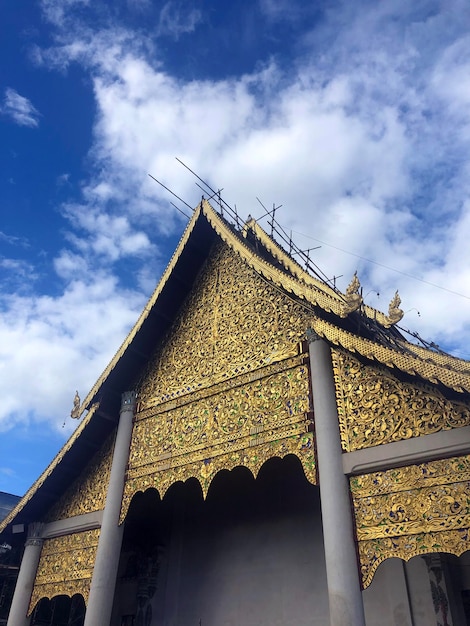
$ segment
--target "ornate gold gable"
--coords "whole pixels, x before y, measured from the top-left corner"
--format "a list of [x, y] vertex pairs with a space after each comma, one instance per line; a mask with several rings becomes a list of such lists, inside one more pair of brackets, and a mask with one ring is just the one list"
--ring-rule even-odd
[[407, 560], [421, 554], [444, 552], [459, 556], [470, 548], [470, 455], [468, 455], [354, 477], [349, 480], [353, 499], [360, 560], [364, 588], [369, 585], [378, 566], [387, 558], [398, 557]]
[[59, 595], [66, 595], [71, 597], [76, 594], [81, 594], [87, 604], [100, 531], [96, 529], [45, 540], [43, 545], [32, 595], [29, 608], [28, 615], [32, 612], [38, 601], [43, 598], [52, 598]]
[[70, 486], [64, 494], [49, 511], [44, 521], [48, 522], [65, 519], [78, 515], [98, 511], [104, 509], [107, 489], [111, 467], [115, 433], [113, 432], [94, 456], [81, 474]]
[[299, 346], [311, 317], [300, 305], [265, 281], [222, 242], [213, 251], [194, 289], [165, 342], [157, 351], [140, 386], [138, 409], [132, 439], [128, 472], [121, 518], [125, 517], [131, 498], [137, 492], [154, 486], [162, 497], [172, 483], [194, 477], [199, 480], [206, 495], [211, 479], [219, 470], [244, 465], [256, 474], [263, 462], [272, 456], [299, 455], [308, 480], [315, 482], [315, 467], [312, 435], [309, 431], [309, 376], [306, 356]]
[[343, 450], [347, 452], [446, 430], [470, 425], [470, 405], [449, 401], [437, 388], [427, 385], [406, 383], [399, 380], [387, 369], [363, 364], [351, 355], [343, 351], [332, 350], [333, 363], [342, 445]]

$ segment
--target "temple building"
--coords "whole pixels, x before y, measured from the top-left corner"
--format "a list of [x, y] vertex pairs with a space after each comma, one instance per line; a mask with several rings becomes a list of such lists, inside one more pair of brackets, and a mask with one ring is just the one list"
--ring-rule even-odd
[[0, 524], [0, 540], [23, 552], [7, 626], [437, 626], [470, 625], [470, 363], [450, 356], [433, 347], [409, 342], [397, 326], [403, 314], [397, 292], [386, 314], [364, 304], [357, 275], [344, 294], [306, 270], [252, 219], [238, 226], [204, 200], [198, 205], [160, 282], [125, 341], [83, 401], [77, 397], [71, 416], [81, 419], [76, 430], [47, 469]]

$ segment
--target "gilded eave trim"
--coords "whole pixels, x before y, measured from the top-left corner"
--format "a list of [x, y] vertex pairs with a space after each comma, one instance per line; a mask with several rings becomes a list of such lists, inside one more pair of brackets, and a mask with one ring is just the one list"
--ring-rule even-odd
[[339, 294], [326, 284], [312, 276], [305, 270], [282, 249], [257, 223], [254, 218], [245, 224], [245, 229], [252, 231], [255, 236], [274, 258], [285, 267], [285, 269], [301, 281], [328, 294], [329, 296], [342, 302], [345, 300]]
[[[329, 288], [323, 285], [321, 289], [316, 285], [307, 284], [296, 276], [290, 276], [258, 256], [231, 231], [217, 214], [207, 201], [203, 201], [203, 213], [219, 237], [252, 268], [271, 283], [299, 297], [313, 305], [317, 305], [325, 311], [340, 315], [343, 302], [335, 293], [335, 297], [326, 292]], [[282, 254], [280, 248], [278, 254]], [[284, 265], [288, 261], [285, 259]]]
[[[305, 270], [282, 249], [257, 223], [253, 218], [245, 225], [245, 229], [251, 230], [264, 247], [273, 255], [275, 259], [285, 267], [287, 271], [294, 275], [300, 281], [311, 287], [315, 290], [319, 290], [327, 296], [340, 304], [340, 313], [345, 301], [344, 296], [331, 288], [328, 284], [321, 281], [312, 276]], [[363, 304], [361, 310], [368, 318], [376, 321], [383, 325], [387, 323], [387, 316], [380, 311], [373, 308], [368, 305]], [[327, 309], [338, 313], [337, 309]]]
[[319, 318], [312, 318], [312, 327], [315, 332], [333, 345], [340, 346], [352, 353], [356, 353], [369, 359], [374, 360], [391, 368], [395, 367], [403, 372], [414, 376], [418, 375], [423, 379], [436, 384], [441, 383], [447, 387], [460, 393], [470, 391], [470, 379], [468, 374], [441, 366], [427, 360], [423, 360], [406, 352], [401, 352], [376, 343], [368, 339], [354, 335]]
[[67, 441], [49, 465], [23, 496], [17, 504], [3, 520], [0, 524], [0, 534], [17, 515], [32, 498], [45, 481], [53, 472], [82, 433], [91, 420], [99, 406], [98, 404], [94, 404]]
[[85, 410], [93, 400], [98, 391], [105, 381], [131, 343], [152, 309], [164, 287], [167, 283], [182, 252], [190, 236], [201, 213], [201, 204], [199, 204], [187, 226], [179, 243], [166, 268], [156, 288], [147, 303], [137, 321], [115, 354], [82, 403], [81, 410]]

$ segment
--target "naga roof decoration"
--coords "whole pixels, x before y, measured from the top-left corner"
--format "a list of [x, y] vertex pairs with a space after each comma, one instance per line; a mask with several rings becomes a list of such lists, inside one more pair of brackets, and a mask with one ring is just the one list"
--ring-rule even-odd
[[[218, 237], [224, 242], [265, 280], [302, 304], [311, 312], [311, 328], [328, 342], [360, 356], [430, 382], [441, 385], [460, 393], [470, 393], [470, 363], [408, 342], [395, 327], [391, 317], [361, 302], [359, 308], [344, 315], [348, 303], [347, 296], [307, 272], [250, 217], [241, 230], [236, 229], [203, 199], [194, 212], [170, 261], [159, 282], [136, 323], [76, 412], [81, 415], [85, 411], [89, 411], [69, 440], [51, 463], [7, 517], [0, 525], [0, 533], [30, 503], [33, 497], [71, 452], [74, 444], [82, 445], [81, 451], [94, 440], [95, 448], [117, 424], [112, 416], [121, 387], [134, 380], [129, 372], [134, 367], [141, 367], [145, 357], [142, 353], [142, 335], [153, 340], [167, 329], [158, 327], [161, 321], [174, 315], [189, 289], [187, 285], [168, 298], [170, 287], [182, 282], [180, 277], [185, 271], [193, 273], [187, 279], [188, 283], [194, 279], [198, 267], [193, 271], [194, 257], [200, 265], [207, 256], [210, 244]], [[399, 297], [397, 293], [391, 311], [398, 316]], [[159, 306], [165, 314], [159, 317], [154, 312]], [[158, 326], [152, 334], [148, 334], [151, 326]], [[74, 462], [81, 458], [78, 452], [73, 457]], [[101, 426], [96, 425], [101, 416]], [[103, 424], [107, 421], [106, 432]]]

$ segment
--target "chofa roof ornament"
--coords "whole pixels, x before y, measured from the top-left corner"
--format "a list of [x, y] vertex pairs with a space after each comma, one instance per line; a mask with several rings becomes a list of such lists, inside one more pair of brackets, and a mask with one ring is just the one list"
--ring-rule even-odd
[[362, 296], [360, 292], [361, 287], [360, 282], [357, 276], [357, 272], [355, 272], [351, 281], [346, 290], [344, 297], [345, 300], [342, 306], [341, 317], [345, 318], [351, 313], [359, 309], [363, 302]]
[[402, 319], [404, 314], [403, 310], [399, 308], [401, 303], [401, 299], [397, 290], [389, 305], [388, 316], [386, 317], [386, 321], [385, 325], [387, 328], [398, 323]]
[[76, 391], [73, 403], [73, 407], [70, 415], [72, 419], [79, 419], [81, 414], [80, 409], [80, 397], [78, 393], [78, 391]]

